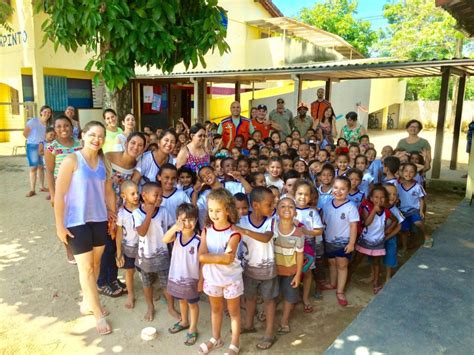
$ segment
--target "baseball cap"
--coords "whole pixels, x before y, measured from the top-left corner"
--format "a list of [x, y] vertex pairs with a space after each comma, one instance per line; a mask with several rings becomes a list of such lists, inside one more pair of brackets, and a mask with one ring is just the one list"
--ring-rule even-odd
[[261, 109], [267, 111], [267, 106], [262, 104], [260, 105], [258, 105], [257, 108], [259, 111]]

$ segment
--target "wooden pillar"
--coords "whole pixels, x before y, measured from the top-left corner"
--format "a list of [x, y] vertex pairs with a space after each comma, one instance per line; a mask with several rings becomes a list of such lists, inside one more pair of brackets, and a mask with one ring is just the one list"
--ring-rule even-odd
[[206, 79], [204, 78], [203, 78], [199, 80], [198, 85], [198, 90], [200, 94], [198, 98], [198, 105], [197, 118], [197, 122], [202, 123], [207, 119], [207, 87]]
[[450, 67], [442, 67], [442, 79], [441, 86], [439, 103], [438, 118], [436, 130], [436, 137], [431, 177], [437, 179], [440, 177], [442, 150], [443, 145], [444, 129], [446, 114], [448, 98], [450, 71]]
[[328, 101], [330, 101], [331, 97], [332, 82], [331, 79], [327, 79], [326, 81], [325, 90], [325, 99]]
[[300, 75], [297, 76], [299, 77], [298, 84], [297, 101], [298, 106], [299, 104], [302, 100], [302, 92], [303, 80], [302, 80]]
[[459, 79], [459, 85], [457, 95], [457, 99], [456, 106], [454, 127], [452, 152], [451, 156], [450, 167], [451, 170], [456, 170], [457, 166], [457, 157], [459, 142], [459, 138], [461, 126], [461, 122], [463, 106], [466, 79], [466, 75], [462, 75]]
[[240, 101], [240, 92], [241, 86], [240, 81], [236, 81], [235, 84], [235, 101], [241, 102]]

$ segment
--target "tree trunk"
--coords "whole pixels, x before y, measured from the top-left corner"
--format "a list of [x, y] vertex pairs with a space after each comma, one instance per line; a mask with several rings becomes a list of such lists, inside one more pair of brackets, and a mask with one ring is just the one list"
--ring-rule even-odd
[[105, 87], [104, 94], [104, 98], [103, 105], [104, 109], [107, 108], [111, 108], [115, 110], [117, 114], [119, 122], [120, 123], [124, 118], [127, 114], [132, 112], [132, 97], [131, 82], [121, 89], [110, 90]]
[[[452, 102], [451, 109], [451, 113], [447, 126], [450, 130], [451, 131], [453, 131], [454, 127], [455, 116], [457, 103], [457, 99], [459, 87], [459, 77], [455, 75], [452, 77], [453, 81]], [[456, 48], [455, 57], [458, 58], [462, 58], [462, 54], [463, 40], [462, 38], [458, 38], [456, 41]]]

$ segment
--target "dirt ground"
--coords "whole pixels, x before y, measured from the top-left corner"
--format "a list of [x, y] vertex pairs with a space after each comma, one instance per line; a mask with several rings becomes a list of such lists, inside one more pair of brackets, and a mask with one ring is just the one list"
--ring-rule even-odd
[[[135, 310], [124, 309], [124, 297], [116, 299], [103, 297], [102, 301], [111, 314], [108, 318], [113, 328], [113, 334], [101, 337], [96, 334], [93, 316], [80, 316], [78, 303], [80, 299], [78, 276], [76, 268], [66, 262], [65, 253], [56, 236], [53, 221], [53, 212], [44, 192], [30, 199], [23, 197], [27, 190], [28, 182], [26, 161], [25, 157], [0, 157], [0, 180], [3, 186], [0, 192], [0, 298], [0, 354], [22, 354], [79, 353], [83, 354], [114, 353], [134, 354], [139, 353], [196, 353], [198, 347], [183, 346], [184, 334], [170, 335], [166, 330], [174, 323], [162, 302], [158, 300], [156, 319], [150, 324], [158, 330], [158, 339], [147, 343], [140, 339], [140, 330], [149, 324], [144, 321], [145, 307], [142, 295], [139, 291]], [[342, 331], [373, 298], [371, 286], [356, 281], [369, 274], [369, 265], [362, 265], [348, 288], [347, 295], [350, 305], [344, 309], [337, 305], [334, 291], [325, 291], [323, 301], [314, 301], [315, 313], [304, 315], [301, 304], [297, 307], [291, 322], [292, 332], [279, 338], [270, 353], [322, 353]], [[429, 195], [427, 225], [430, 232], [437, 228], [463, 197], [452, 193]], [[202, 300], [199, 325], [200, 335], [198, 342], [210, 338], [210, 312], [208, 303]], [[255, 344], [260, 336], [263, 325], [257, 321], [258, 334], [241, 336], [242, 353], [256, 353]], [[230, 339], [229, 320], [225, 318], [223, 336], [227, 347]], [[135, 287], [140, 290], [140, 280], [136, 276]]]

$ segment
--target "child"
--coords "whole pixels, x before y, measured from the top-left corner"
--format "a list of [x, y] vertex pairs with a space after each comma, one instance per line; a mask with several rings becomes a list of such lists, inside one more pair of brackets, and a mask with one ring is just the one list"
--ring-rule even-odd
[[160, 185], [152, 182], [148, 182], [143, 185], [141, 194], [143, 201], [142, 205], [133, 211], [133, 217], [135, 228], [139, 236], [138, 255], [136, 259], [135, 265], [140, 274], [142, 280], [145, 300], [147, 304], [147, 311], [145, 315], [145, 321], [153, 321], [155, 310], [153, 300], [153, 283], [158, 279], [160, 287], [162, 288], [167, 301], [169, 314], [177, 319], [181, 318], [174, 308], [173, 298], [166, 292], [170, 262], [170, 258], [167, 246], [162, 240], [166, 230], [171, 226], [171, 217], [166, 208], [160, 207], [162, 200], [162, 189]]
[[396, 186], [398, 185], [398, 179], [396, 175], [398, 172], [400, 168], [400, 161], [398, 157], [394, 156], [389, 156], [384, 159], [383, 164], [383, 171], [384, 175], [383, 182], [385, 184], [392, 184]]
[[268, 156], [263, 155], [259, 155], [258, 158], [259, 172], [266, 174], [267, 170], [267, 165], [268, 167], [269, 160]]
[[284, 183], [282, 179], [281, 180], [282, 168], [282, 163], [280, 158], [275, 157], [270, 159], [270, 162], [268, 166], [266, 177], [266, 182], [267, 186], [271, 186], [271, 185], [275, 186], [281, 191], [282, 191]]
[[182, 166], [178, 171], [178, 188], [184, 191], [190, 200], [193, 192], [193, 186], [195, 185], [196, 181], [196, 176], [193, 170], [186, 166]]
[[161, 205], [167, 209], [171, 216], [171, 224], [176, 224], [176, 216], [173, 216], [178, 206], [184, 203], [189, 203], [191, 202], [187, 194], [182, 190], [176, 188], [175, 186], [177, 178], [177, 170], [176, 166], [168, 163], [165, 163], [161, 168], [158, 174], [157, 178], [160, 182], [162, 187], [162, 201]]
[[424, 237], [424, 242], [423, 246], [430, 249], [433, 245], [433, 240], [426, 232], [423, 220], [424, 218], [424, 212], [425, 198], [426, 194], [422, 186], [414, 180], [417, 172], [416, 165], [412, 163], [405, 163], [401, 169], [401, 182], [397, 187], [400, 203], [400, 210], [404, 215], [405, 219], [402, 225], [401, 231], [402, 245], [402, 254], [406, 254], [408, 241], [407, 239], [412, 224], [416, 225], [420, 230]]
[[266, 176], [262, 173], [258, 172], [253, 172], [249, 175], [248, 180], [252, 188], [254, 188], [258, 186], [266, 186], [265, 177]]
[[313, 308], [309, 299], [309, 295], [312, 281], [312, 271], [315, 267], [314, 263], [316, 246], [316, 238], [322, 238], [323, 228], [319, 213], [316, 209], [310, 207], [311, 199], [314, 188], [307, 180], [299, 180], [295, 183], [294, 190], [294, 195], [296, 203], [296, 210], [297, 214], [296, 219], [303, 225], [302, 228], [305, 238], [305, 260], [305, 266], [303, 276], [303, 297], [304, 313], [313, 313]]
[[365, 193], [360, 190], [359, 188], [361, 184], [362, 180], [362, 172], [358, 169], [350, 169], [347, 174], [348, 179], [349, 178], [351, 185], [350, 191], [349, 192], [348, 199], [352, 202], [359, 208], [362, 202], [365, 198]]
[[317, 157], [317, 158], [322, 164], [326, 164], [328, 162], [329, 158], [329, 152], [327, 151], [328, 150], [322, 149], [318, 152]]
[[349, 155], [346, 153], [341, 153], [337, 155], [336, 161], [336, 165], [335, 176], [337, 177], [342, 176], [346, 176], [347, 173], [349, 169]]
[[229, 350], [236, 354], [239, 354], [240, 322], [240, 297], [243, 293], [244, 289], [242, 277], [242, 268], [236, 256], [236, 252], [242, 236], [233, 229], [233, 225], [238, 222], [239, 218], [235, 204], [235, 198], [225, 189], [220, 188], [211, 192], [207, 197], [208, 217], [210, 221], [209, 227], [204, 228], [201, 236], [202, 242], [199, 251], [199, 260], [202, 265], [203, 289], [208, 296], [211, 308], [212, 336], [209, 341], [200, 345], [200, 351], [206, 354], [210, 351], [221, 348], [224, 344], [221, 338], [221, 328], [223, 313], [223, 302], [226, 298], [231, 321], [232, 338]]
[[295, 226], [294, 219], [296, 216], [296, 205], [293, 199], [286, 197], [279, 201], [277, 207], [278, 221], [274, 229], [274, 242], [275, 260], [279, 283], [279, 287], [284, 299], [283, 313], [278, 330], [278, 334], [285, 334], [290, 333], [289, 319], [292, 311], [299, 300], [299, 294], [298, 287], [301, 280], [301, 275], [303, 266], [304, 236], [301, 223]]
[[125, 180], [120, 187], [122, 197], [124, 204], [119, 210], [117, 214], [116, 229], [116, 240], [117, 252], [116, 259], [117, 267], [125, 269], [125, 280], [128, 293], [125, 307], [129, 309], [134, 308], [135, 297], [134, 296], [134, 281], [135, 263], [138, 252], [139, 237], [134, 227], [133, 211], [137, 209], [139, 205], [139, 196], [137, 184], [130, 180]]
[[275, 258], [272, 239], [273, 235], [272, 229], [273, 197], [271, 190], [266, 187], [255, 187], [250, 194], [250, 199], [252, 210], [248, 215], [242, 216], [236, 228], [242, 235], [242, 239], [240, 247], [240, 254], [244, 270], [243, 278], [244, 282], [244, 293], [246, 301], [246, 318], [242, 333], [252, 333], [256, 331], [254, 324], [254, 319], [257, 303], [257, 293], [259, 292], [265, 303], [266, 327], [265, 333], [263, 339], [257, 344], [257, 348], [261, 350], [266, 350], [270, 348], [276, 340], [273, 335], [273, 329], [276, 307], [275, 299], [279, 294], [278, 281], [276, 271]]
[[[196, 207], [188, 203], [184, 203], [178, 206], [176, 214], [177, 218], [176, 224], [171, 227], [165, 234], [163, 238], [163, 243], [170, 243], [174, 242], [170, 264], [169, 274], [167, 288], [168, 293], [179, 300], [181, 319], [168, 330], [172, 335], [188, 328], [184, 344], [188, 346], [194, 345], [198, 336], [197, 326], [199, 313], [199, 307], [198, 303], [200, 298], [198, 288], [200, 269], [198, 252], [201, 241], [196, 231], [198, 212]], [[188, 321], [188, 308], [190, 314], [190, 318]]]
[[354, 270], [362, 259], [363, 255], [372, 256], [373, 293], [376, 294], [382, 289], [379, 283], [380, 265], [381, 258], [386, 254], [385, 247], [385, 242], [395, 229], [397, 225], [395, 217], [391, 215], [390, 211], [385, 207], [388, 199], [388, 193], [382, 185], [376, 184], [370, 192], [368, 199], [361, 207], [361, 218], [363, 221], [363, 228], [360, 236], [357, 241], [356, 248], [357, 253], [353, 265]]
[[236, 200], [236, 206], [239, 216], [242, 217], [248, 215], [249, 211], [249, 202], [247, 196], [243, 193], [238, 193], [234, 195], [234, 196]]
[[320, 185], [318, 188], [319, 199], [318, 200], [317, 208], [320, 209], [327, 203], [333, 199], [332, 190], [332, 186], [335, 174], [335, 171], [332, 165], [326, 163], [322, 168], [320, 176]]
[[299, 173], [295, 170], [289, 170], [289, 171], [283, 174], [284, 187], [283, 190], [284, 195], [282, 196], [294, 197], [294, 185], [299, 178]]
[[374, 183], [380, 183], [382, 180], [383, 167], [382, 160], [380, 159], [376, 159], [377, 153], [375, 149], [373, 148], [368, 148], [365, 153], [366, 156], [368, 161], [368, 169], [374, 178]]
[[394, 269], [397, 267], [397, 240], [396, 236], [400, 231], [401, 227], [401, 223], [404, 221], [404, 217], [396, 206], [398, 202], [398, 194], [396, 186], [391, 184], [385, 184], [383, 185], [386, 190], [388, 194], [388, 200], [387, 206], [392, 214], [397, 220], [396, 226], [392, 232], [386, 234], [385, 247], [386, 253], [383, 257], [383, 262], [386, 268], [386, 282], [388, 282], [393, 274]]
[[355, 161], [356, 157], [360, 154], [360, 150], [359, 146], [355, 143], [351, 143], [349, 147], [349, 166], [353, 168], [355, 167]]
[[300, 158], [296, 158], [293, 163], [293, 169], [297, 171], [299, 174], [299, 178], [305, 179], [309, 179], [309, 170], [306, 161]]
[[250, 172], [250, 167], [248, 159], [245, 157], [240, 157], [237, 162], [237, 171], [239, 171], [242, 177], [247, 178]]
[[255, 173], [259, 172], [259, 170], [258, 159], [254, 158], [249, 158], [249, 165], [250, 173]]
[[355, 162], [355, 168], [360, 170], [362, 173], [362, 181], [359, 187], [359, 188], [365, 195], [367, 197], [373, 184], [374, 178], [368, 169], [367, 170], [368, 165], [368, 161], [366, 156], [361, 154], [356, 157]]
[[289, 172], [288, 171], [293, 169], [293, 161], [290, 156], [285, 154], [286, 155], [281, 155], [280, 158], [282, 162], [282, 165], [283, 173]]
[[333, 188], [333, 192], [334, 199], [329, 203], [324, 204], [322, 214], [325, 227], [325, 252], [329, 262], [330, 276], [330, 282], [323, 287], [323, 289], [330, 290], [336, 289], [336, 296], [339, 304], [344, 307], [348, 304], [347, 300], [344, 294], [344, 289], [346, 284], [348, 273], [348, 266], [351, 256], [352, 251], [354, 250], [357, 234], [357, 228], [359, 220], [359, 214], [355, 205], [348, 200], [348, 196], [350, 188], [350, 180], [346, 177], [337, 177], [334, 182]]
[[310, 148], [308, 144], [304, 143], [301, 143], [298, 149], [298, 157], [306, 162], [309, 160], [310, 150]]
[[202, 229], [205, 226], [207, 213], [207, 203], [206, 199], [208, 194], [213, 190], [224, 187], [223, 185], [218, 179], [213, 168], [209, 166], [207, 167], [203, 167], [199, 170], [198, 174], [200, 181], [196, 183], [193, 193], [192, 198], [192, 204], [198, 207], [199, 213], [199, 225]]

